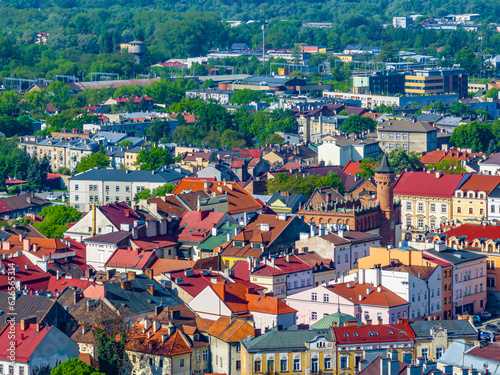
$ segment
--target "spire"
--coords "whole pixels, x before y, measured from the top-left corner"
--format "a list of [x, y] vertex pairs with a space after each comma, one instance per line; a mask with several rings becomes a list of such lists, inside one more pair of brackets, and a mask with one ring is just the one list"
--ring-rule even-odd
[[391, 167], [388, 161], [387, 156], [385, 153], [380, 164], [375, 170], [376, 173], [394, 173], [394, 171], [395, 171], [393, 167]]

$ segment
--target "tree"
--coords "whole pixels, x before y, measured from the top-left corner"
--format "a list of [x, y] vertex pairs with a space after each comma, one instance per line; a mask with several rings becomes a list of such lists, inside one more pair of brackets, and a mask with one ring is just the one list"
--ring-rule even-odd
[[474, 152], [483, 152], [487, 150], [491, 139], [496, 139], [498, 143], [498, 138], [494, 134], [491, 127], [484, 123], [473, 121], [473, 122], [461, 125], [454, 130], [450, 138], [450, 144], [456, 147], [463, 148], [470, 148]]
[[98, 152], [90, 154], [82, 158], [79, 164], [77, 165], [76, 170], [78, 172], [83, 172], [93, 168], [98, 167], [104, 168], [109, 167], [111, 161], [108, 155], [106, 154], [101, 145], [101, 149]]
[[273, 178], [268, 180], [266, 185], [269, 194], [272, 194], [278, 191], [286, 191], [295, 194], [302, 194], [307, 197], [311, 195], [315, 188], [330, 186], [338, 190], [341, 195], [344, 191], [344, 186], [339, 176], [333, 172], [329, 172], [326, 176], [314, 175], [309, 175], [306, 177], [302, 177], [296, 174], [289, 176], [285, 173], [279, 173]]
[[488, 90], [484, 97], [486, 99], [490, 98], [494, 99], [498, 99], [498, 95], [500, 91], [500, 89], [498, 88], [492, 88]]
[[173, 163], [173, 160], [168, 150], [160, 147], [151, 147], [153, 148], [145, 149], [141, 150], [137, 158], [136, 165], [140, 167], [142, 171], [143, 170], [155, 170], [164, 165], [168, 165]]
[[117, 145], [117, 146], [122, 147], [128, 147], [133, 146], [133, 142], [130, 140], [126, 140], [119, 142]]
[[93, 367], [85, 363], [77, 358], [72, 358], [61, 363], [57, 366], [51, 370], [50, 375], [104, 375], [103, 373], [99, 372]]
[[451, 159], [444, 159], [437, 163], [431, 164], [430, 164], [426, 167], [436, 169], [437, 171], [441, 171], [445, 174], [449, 174], [458, 175], [466, 173], [466, 169], [464, 167], [461, 162], [454, 158], [449, 158]]
[[462, 117], [469, 116], [474, 113], [466, 104], [459, 102], [454, 102], [451, 106], [449, 110], [449, 113], [456, 116]]
[[395, 170], [396, 174], [400, 174], [402, 172], [406, 169], [410, 171], [417, 171], [423, 169], [423, 165], [420, 161], [416, 152], [406, 152], [406, 150], [398, 148], [391, 151], [387, 154], [388, 159], [389, 163]]
[[472, 50], [468, 49], [463, 49], [455, 54], [456, 63], [460, 64], [460, 67], [464, 69], [468, 73], [473, 74], [478, 72], [479, 68], [478, 58], [474, 54]]
[[340, 130], [346, 132], [347, 134], [354, 133], [359, 134], [365, 131], [371, 132], [375, 130], [376, 126], [376, 122], [369, 117], [362, 117], [358, 115], [350, 115], [342, 124], [340, 127]]
[[150, 124], [146, 130], [147, 137], [148, 136], [149, 136], [152, 142], [157, 142], [161, 139], [167, 137], [170, 132], [170, 127], [169, 122], [161, 119], [156, 118], [151, 124]]
[[39, 223], [33, 223], [33, 226], [48, 238], [61, 238], [63, 234], [68, 228], [67, 224], [76, 222], [81, 218], [82, 214], [72, 206], [60, 204], [46, 207], [43, 208], [40, 215], [43, 219], [43, 221]]
[[445, 106], [443, 102], [442, 101], [438, 101], [434, 103], [432, 107], [439, 113], [441, 114], [445, 112]]
[[365, 159], [364, 159], [360, 162], [359, 167], [360, 171], [356, 173], [359, 176], [368, 179], [374, 176], [375, 175], [375, 171], [374, 170], [376, 165], [373, 159], [371, 158], [367, 158]]
[[252, 102], [258, 102], [267, 96], [263, 91], [246, 89], [242, 89], [240, 90], [236, 90], [231, 96], [230, 102], [235, 104], [244, 105], [248, 104]]

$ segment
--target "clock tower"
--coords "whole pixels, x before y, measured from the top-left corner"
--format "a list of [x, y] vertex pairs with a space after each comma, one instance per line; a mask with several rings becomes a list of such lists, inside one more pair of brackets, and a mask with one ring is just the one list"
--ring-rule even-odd
[[394, 208], [394, 199], [393, 194], [395, 178], [394, 168], [389, 165], [386, 154], [385, 153], [380, 164], [375, 170], [375, 180], [377, 187], [377, 198], [380, 206], [379, 223], [381, 242], [381, 246], [396, 246], [395, 229], [398, 220], [397, 216], [398, 211]]

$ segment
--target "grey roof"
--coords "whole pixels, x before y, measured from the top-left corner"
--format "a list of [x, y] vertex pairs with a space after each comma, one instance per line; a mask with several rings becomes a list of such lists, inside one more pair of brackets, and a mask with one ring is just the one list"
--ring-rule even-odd
[[490, 198], [500, 198], [500, 184], [499, 184], [492, 190], [488, 196]]
[[417, 122], [418, 121], [430, 123], [434, 123], [442, 118], [442, 115], [422, 113], [416, 117]]
[[490, 158], [483, 161], [479, 164], [488, 165], [499, 165], [500, 167], [500, 153], [494, 153], [496, 154], [492, 154], [492, 155]]
[[459, 126], [462, 119], [461, 117], [447, 116], [440, 120], [435, 123], [437, 127], [442, 126], [453, 126], [457, 127]]
[[128, 239], [132, 232], [126, 231], [117, 231], [115, 232], [108, 233], [88, 238], [84, 241], [86, 242], [99, 243], [103, 243], [119, 245], [125, 245], [128, 241]]
[[347, 138], [343, 137], [338, 139], [335, 142], [337, 146], [342, 147], [365, 145], [377, 144], [380, 142], [379, 141], [371, 137], [358, 138], [352, 137]]
[[410, 120], [386, 120], [382, 122], [377, 127], [378, 131], [393, 131], [425, 133], [432, 132], [437, 132], [436, 128], [429, 125], [420, 121], [416, 121], [414, 122]]
[[331, 329], [321, 329], [299, 330], [295, 329], [281, 330], [274, 328], [266, 333], [249, 341], [243, 340], [241, 342], [250, 353], [262, 351], [271, 352], [286, 350], [292, 350], [303, 351], [307, 350], [306, 343], [313, 341], [316, 337], [323, 337], [329, 341], [333, 341], [333, 335]]
[[110, 168], [102, 169], [98, 168], [89, 170], [76, 175], [69, 180], [73, 181], [99, 181], [148, 182], [163, 183], [163, 184], [179, 180], [186, 176], [190, 175], [190, 172], [179, 167], [163, 166], [154, 171], [143, 171], [139, 170], [133, 171], [121, 170]]
[[271, 197], [267, 203], [267, 205], [271, 205], [272, 204], [278, 200], [281, 200], [287, 207], [292, 208], [293, 208], [295, 204], [299, 201], [303, 202], [303, 203], [307, 201], [307, 199], [304, 195], [300, 194], [290, 194], [287, 196], [282, 196], [280, 192], [275, 192]]
[[375, 172], [380, 173], [394, 173], [395, 169], [389, 164], [386, 154], [384, 154], [382, 160], [380, 164], [375, 170]]
[[441, 320], [437, 321], [410, 321], [409, 323], [411, 327], [414, 332], [417, 339], [422, 338], [427, 338], [431, 337], [431, 329], [435, 329], [434, 330], [442, 328], [447, 330], [448, 337], [452, 339], [465, 338], [462, 336], [477, 336], [477, 330], [469, 321], [465, 320]]
[[94, 135], [93, 139], [98, 139], [102, 138], [107, 140], [110, 143], [114, 144], [118, 143], [122, 140], [127, 137], [127, 133], [122, 133], [112, 132], [102, 131]]
[[467, 262], [474, 260], [487, 258], [486, 255], [479, 254], [466, 251], [449, 248], [445, 250], [440, 251], [432, 250], [424, 250], [434, 255], [442, 258], [454, 264], [455, 265]]
[[[22, 294], [16, 298], [15, 307], [16, 321], [20, 321], [21, 319], [31, 317], [36, 317], [37, 322], [41, 322], [45, 316], [52, 308], [54, 304], [54, 301], [45, 296], [33, 295], [26, 295]], [[1, 291], [0, 294], [0, 311], [2, 312], [0, 315], [0, 330], [4, 327], [6, 323], [4, 318], [6, 318], [7, 314], [10, 310], [9, 297], [9, 293]]]
[[[150, 279], [144, 275], [138, 275], [132, 280], [130, 280], [131, 285], [130, 289], [123, 289], [120, 282], [105, 284], [106, 292], [106, 298], [112, 305], [118, 309], [123, 309], [132, 314], [138, 314], [153, 311], [157, 305], [165, 308], [182, 304], [184, 303], [175, 297], [167, 290], [162, 287], [155, 281]], [[147, 290], [148, 285], [153, 285], [155, 295], [151, 295]]]

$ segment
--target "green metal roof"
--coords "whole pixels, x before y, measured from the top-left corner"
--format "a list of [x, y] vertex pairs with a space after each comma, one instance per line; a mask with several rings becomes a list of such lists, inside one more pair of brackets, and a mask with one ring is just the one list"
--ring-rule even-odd
[[216, 236], [209, 235], [209, 237], [204, 240], [198, 247], [202, 250], [212, 251], [215, 248], [229, 241], [228, 240], [227, 235], [229, 234], [231, 240], [235, 235], [235, 230], [238, 226], [238, 224], [232, 224], [226, 223], [218, 229]]
[[[328, 329], [334, 325], [338, 327], [344, 326], [344, 323], [348, 321], [354, 321], [356, 320], [353, 316], [339, 312], [335, 312], [337, 313], [330, 314], [326, 316], [317, 322], [311, 325], [311, 329]], [[357, 325], [362, 325], [359, 321]]]

